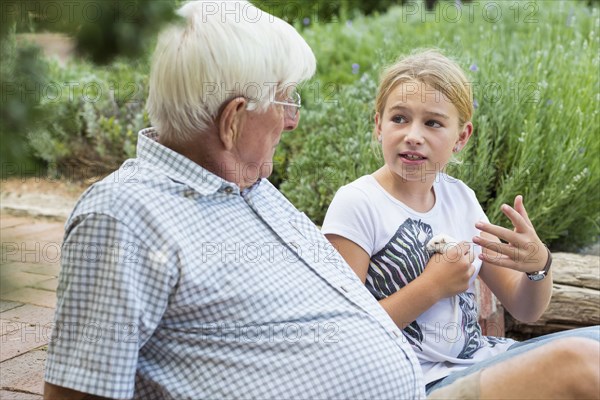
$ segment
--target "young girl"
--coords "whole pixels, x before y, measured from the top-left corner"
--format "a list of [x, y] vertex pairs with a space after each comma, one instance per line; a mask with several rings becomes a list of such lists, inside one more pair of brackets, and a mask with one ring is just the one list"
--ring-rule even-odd
[[[479, 276], [515, 318], [524, 321], [536, 321], [549, 304], [552, 289], [551, 254], [538, 237], [528, 217], [521, 196], [515, 197], [514, 206], [502, 205], [502, 211], [513, 223], [514, 231], [490, 224], [472, 190], [462, 182], [443, 173], [448, 163], [464, 148], [472, 134], [473, 99], [469, 83], [458, 65], [438, 52], [429, 50], [400, 60], [384, 71], [376, 100], [375, 135], [382, 148], [385, 165], [370, 175], [364, 176], [340, 189], [331, 204], [323, 224], [323, 231], [412, 344], [422, 365], [428, 392], [494, 364], [492, 379], [477, 375], [477, 382], [496, 396], [502, 393], [519, 396], [532, 394], [527, 379], [539, 377], [541, 360], [551, 366], [559, 357], [567, 368], [552, 368], [555, 381], [549, 385], [545, 375], [543, 388], [534, 393], [542, 398], [548, 390], [569, 386], [567, 376], [574, 368], [588, 378], [589, 388], [595, 397], [600, 389], [599, 367], [582, 367], [581, 362], [599, 356], [598, 327], [570, 335], [593, 337], [596, 341], [581, 339], [586, 350], [568, 357], [559, 351], [581, 344], [575, 339], [562, 339], [548, 351], [523, 354], [516, 364], [500, 360], [532, 349], [509, 339], [484, 336], [478, 323], [474, 281]], [[437, 234], [445, 234], [457, 241], [446, 244], [439, 255], [427, 250], [427, 243]], [[523, 384], [522, 392], [515, 387], [516, 379]], [[510, 385], [502, 387], [502, 380], [497, 378], [502, 375]]]

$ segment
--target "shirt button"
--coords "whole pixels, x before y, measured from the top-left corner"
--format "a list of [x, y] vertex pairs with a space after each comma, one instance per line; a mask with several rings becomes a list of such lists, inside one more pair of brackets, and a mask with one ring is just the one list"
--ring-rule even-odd
[[394, 330], [393, 333], [396, 337], [401, 337], [402, 335], [400, 331], [396, 330]]
[[341, 288], [344, 292], [348, 293], [350, 292], [350, 288], [348, 286], [344, 285], [345, 286], [341, 286]]
[[233, 192], [233, 188], [229, 186], [228, 186], [224, 189], [225, 193], [230, 194]]

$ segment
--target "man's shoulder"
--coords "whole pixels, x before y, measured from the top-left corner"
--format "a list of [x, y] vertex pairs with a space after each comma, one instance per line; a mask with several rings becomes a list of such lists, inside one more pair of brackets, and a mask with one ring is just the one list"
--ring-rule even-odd
[[172, 191], [173, 181], [156, 169], [149, 166], [137, 159], [129, 159], [122, 164], [120, 168], [89, 187], [78, 200], [66, 225], [83, 215], [94, 214], [103, 214], [116, 219], [122, 220], [125, 215], [132, 215], [146, 211], [163, 194]]
[[262, 197], [268, 202], [272, 204], [271, 205], [279, 207], [288, 212], [300, 212], [287, 198], [284, 194], [267, 179], [262, 179], [258, 188]]
[[93, 203], [96, 207], [101, 206], [106, 202], [110, 202], [116, 199], [126, 201], [134, 201], [146, 191], [151, 190], [160, 190], [161, 182], [164, 183], [166, 176], [162, 177], [157, 170], [150, 168], [138, 159], [128, 159], [118, 169], [92, 185], [85, 191], [79, 200], [78, 206], [87, 203]]

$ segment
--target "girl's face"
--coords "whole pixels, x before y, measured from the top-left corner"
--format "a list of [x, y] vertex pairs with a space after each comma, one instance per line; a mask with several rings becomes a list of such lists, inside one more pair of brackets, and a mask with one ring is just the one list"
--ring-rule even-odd
[[404, 179], [410, 181], [433, 182], [438, 172], [443, 171], [452, 156], [453, 151], [458, 151], [465, 146], [472, 132], [472, 125], [469, 121], [463, 126], [459, 126], [459, 117], [457, 108], [440, 92], [422, 82], [405, 82], [398, 85], [389, 95], [382, 115], [376, 113], [375, 120], [377, 133], [382, 144], [384, 160], [390, 171]]

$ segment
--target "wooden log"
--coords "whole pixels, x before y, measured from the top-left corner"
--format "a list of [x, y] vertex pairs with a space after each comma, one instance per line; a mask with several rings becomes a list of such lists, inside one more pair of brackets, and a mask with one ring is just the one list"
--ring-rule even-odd
[[583, 255], [568, 253], [554, 253], [552, 269], [554, 283], [578, 287], [600, 290], [600, 257], [592, 255]]
[[521, 340], [563, 330], [600, 324], [600, 257], [592, 255], [582, 255], [567, 253], [555, 253], [553, 257], [552, 273], [554, 282], [552, 300], [546, 311], [539, 320], [534, 323], [522, 323], [516, 320], [506, 313], [505, 319], [507, 335]]

